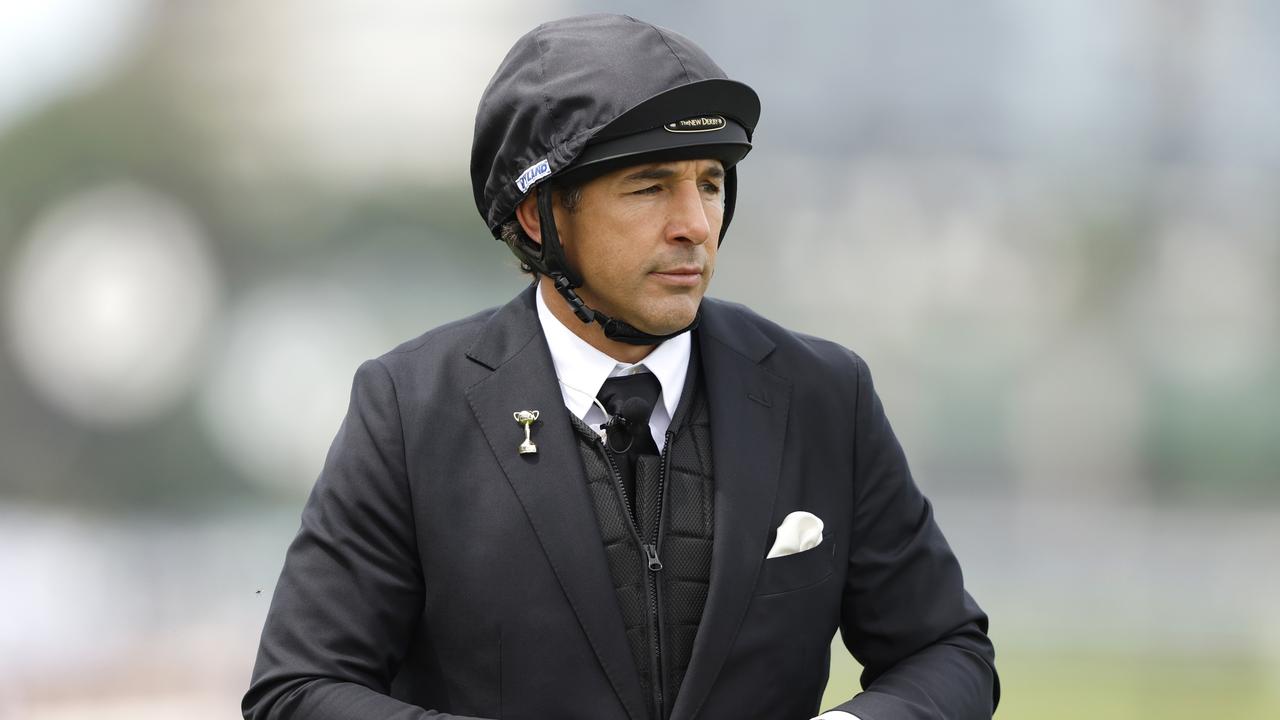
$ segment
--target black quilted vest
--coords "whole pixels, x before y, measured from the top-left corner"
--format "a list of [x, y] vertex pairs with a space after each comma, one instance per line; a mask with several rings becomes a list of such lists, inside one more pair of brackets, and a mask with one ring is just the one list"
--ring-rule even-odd
[[713, 535], [713, 477], [709, 415], [695, 356], [660, 458], [637, 466], [635, 499], [627, 497], [598, 435], [579, 419], [572, 416], [586, 475], [620, 610], [645, 697], [650, 700], [649, 717], [655, 720], [668, 717], [689, 664], [694, 640], [708, 593]]

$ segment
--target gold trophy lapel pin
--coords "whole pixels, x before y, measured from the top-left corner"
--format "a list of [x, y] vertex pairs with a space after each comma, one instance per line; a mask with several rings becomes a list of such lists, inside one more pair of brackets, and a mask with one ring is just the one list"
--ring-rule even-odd
[[536, 454], [538, 450], [536, 445], [531, 439], [531, 426], [538, 418], [541, 413], [537, 410], [521, 410], [513, 413], [514, 420], [525, 428], [525, 439], [518, 447], [518, 453], [522, 455], [527, 454]]

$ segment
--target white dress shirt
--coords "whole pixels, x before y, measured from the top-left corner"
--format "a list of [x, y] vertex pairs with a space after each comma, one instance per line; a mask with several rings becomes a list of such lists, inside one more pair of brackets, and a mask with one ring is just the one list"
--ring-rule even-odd
[[[649, 420], [650, 431], [658, 448], [665, 448], [665, 435], [682, 395], [691, 353], [691, 334], [684, 332], [661, 343], [639, 363], [630, 364], [617, 361], [582, 340], [552, 314], [545, 302], [541, 286], [535, 295], [538, 315], [559, 382], [563, 400], [568, 410], [597, 431], [607, 419], [603, 411], [594, 402], [605, 380], [612, 377], [650, 371], [659, 380], [661, 391]], [[813, 720], [860, 720], [855, 716], [842, 711], [829, 711]]]
[[642, 361], [632, 364], [617, 361], [585, 342], [557, 319], [547, 306], [541, 292], [535, 293], [538, 316], [548, 344], [564, 402], [569, 411], [597, 431], [607, 419], [603, 410], [594, 402], [605, 380], [611, 377], [647, 372], [652, 373], [660, 383], [660, 394], [649, 420], [650, 431], [659, 450], [664, 447], [666, 433], [682, 395], [691, 353], [691, 337], [688, 331], [660, 343]]

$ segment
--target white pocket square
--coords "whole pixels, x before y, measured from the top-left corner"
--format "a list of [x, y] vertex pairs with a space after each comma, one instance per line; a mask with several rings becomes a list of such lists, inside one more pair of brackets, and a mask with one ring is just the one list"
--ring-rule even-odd
[[803, 511], [795, 511], [786, 516], [778, 529], [775, 542], [767, 555], [767, 559], [798, 553], [815, 547], [821, 543], [823, 535], [823, 521], [813, 514]]

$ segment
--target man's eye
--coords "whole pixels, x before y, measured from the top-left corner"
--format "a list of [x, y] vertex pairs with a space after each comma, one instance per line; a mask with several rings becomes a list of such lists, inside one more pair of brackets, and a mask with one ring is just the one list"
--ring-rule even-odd
[[719, 194], [721, 189], [719, 185], [715, 183], [711, 182], [706, 182], [703, 186], [704, 191], [710, 194]]
[[661, 190], [661, 186], [657, 185], [652, 185], [636, 191], [632, 194], [647, 195], [655, 194]]

